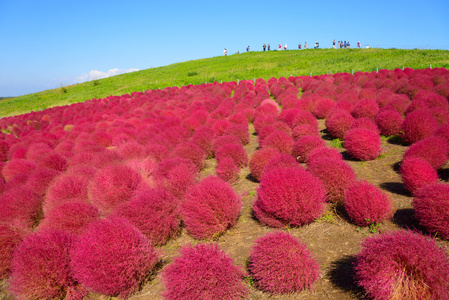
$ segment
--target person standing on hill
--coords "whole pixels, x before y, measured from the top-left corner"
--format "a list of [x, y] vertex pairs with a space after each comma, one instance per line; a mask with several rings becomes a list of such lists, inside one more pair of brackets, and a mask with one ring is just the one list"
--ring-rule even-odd
[[357, 43], [357, 47], [360, 48], [361, 46], [361, 44], [359, 40]]
[[266, 51], [266, 44], [264, 42], [263, 47], [263, 51]]
[[336, 49], [336, 42], [334, 38], [333, 43], [333, 49]]
[[287, 43], [285, 43], [284, 48], [284, 50], [287, 50]]
[[301, 43], [299, 43], [298, 48], [300, 51], [301, 49]]
[[304, 49], [308, 49], [307, 42], [305, 42], [304, 45]]
[[227, 56], [227, 50], [225, 47], [223, 52], [224, 56]]
[[248, 47], [246, 49], [247, 52], [249, 52], [250, 48], [249, 44]]
[[280, 42], [278, 47], [279, 49], [279, 52], [282, 48], [281, 43]]
[[268, 44], [268, 51], [270, 51], [270, 44]]

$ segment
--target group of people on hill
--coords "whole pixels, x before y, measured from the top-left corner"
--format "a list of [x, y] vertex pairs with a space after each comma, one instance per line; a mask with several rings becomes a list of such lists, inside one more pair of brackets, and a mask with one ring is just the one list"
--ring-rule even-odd
[[[343, 49], [350, 48], [350, 42], [348, 41], [338, 41], [337, 44], [334, 38], [333, 43], [333, 48], [336, 49], [336, 48]], [[359, 40], [356, 45], [357, 45], [357, 48], [361, 48], [361, 44]], [[366, 48], [369, 48], [369, 45], [367, 45]]]
[[[334, 38], [332, 45], [333, 49], [345, 49], [350, 48], [350, 42], [348, 41], [340, 41], [336, 42]], [[266, 45], [265, 42], [262, 47], [264, 52], [265, 51], [270, 51], [271, 49], [270, 44]], [[314, 49], [318, 49], [319, 47], [319, 43], [317, 40], [314, 45]], [[361, 44], [359, 40], [356, 45], [357, 45], [357, 48], [361, 48]], [[304, 42], [304, 49], [308, 49], [308, 47], [307, 42]], [[249, 44], [246, 48], [246, 52], [250, 52], [250, 47]], [[282, 50], [282, 46], [279, 42], [278, 49], [278, 50]], [[223, 52], [223, 55], [226, 56], [227, 52], [226, 47]], [[283, 49], [287, 51], [287, 43], [285, 43]], [[298, 49], [301, 50], [302, 46], [300, 42], [298, 45]], [[367, 45], [366, 48], [369, 48], [369, 45]]]

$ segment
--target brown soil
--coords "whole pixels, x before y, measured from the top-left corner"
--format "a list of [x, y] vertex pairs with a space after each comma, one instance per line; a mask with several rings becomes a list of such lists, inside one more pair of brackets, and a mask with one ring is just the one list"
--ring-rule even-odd
[[[413, 216], [412, 197], [404, 188], [398, 173], [399, 165], [406, 147], [387, 140], [382, 140], [384, 154], [375, 160], [364, 162], [352, 160], [345, 152], [344, 148], [338, 148], [355, 171], [358, 179], [366, 180], [380, 187], [392, 200], [396, 212], [392, 220], [385, 222], [374, 228], [361, 228], [351, 223], [342, 209], [330, 205], [324, 215], [319, 219], [308, 225], [297, 228], [285, 229], [306, 244], [319, 263], [321, 273], [320, 278], [314, 289], [286, 295], [271, 295], [258, 290], [249, 284], [249, 292], [248, 299], [363, 299], [365, 293], [354, 283], [352, 264], [354, 260], [354, 255], [360, 251], [360, 244], [366, 237], [390, 230], [398, 230], [406, 228], [422, 230]], [[256, 239], [275, 229], [264, 226], [252, 217], [251, 207], [256, 198], [256, 190], [259, 184], [251, 179], [249, 168], [245, 168], [241, 172], [239, 181], [233, 185], [236, 192], [242, 195], [243, 203], [243, 208], [237, 225], [216, 240], [220, 247], [234, 259], [236, 264], [245, 270], [245, 263], [248, 259], [251, 247]], [[135, 293], [130, 299], [153, 300], [162, 299], [163, 287], [160, 269], [143, 284], [141, 290]], [[195, 244], [200, 242], [192, 238], [183, 230], [182, 234], [161, 248], [161, 268], [177, 255], [179, 248], [190, 243]], [[214, 159], [209, 159], [206, 163], [206, 167], [201, 176], [214, 174], [216, 163]], [[252, 134], [250, 143], [246, 147], [249, 158], [257, 148], [257, 136]], [[13, 299], [11, 295], [7, 295], [2, 288], [7, 284], [3, 281], [0, 287], [0, 299]], [[104, 295], [90, 294], [86, 299], [105, 300], [110, 298]], [[441, 173], [442, 180], [447, 181], [447, 171], [444, 167]], [[439, 244], [449, 249], [449, 241], [438, 240]], [[331, 141], [322, 130], [323, 138], [330, 147]], [[321, 129], [324, 129], [324, 122], [320, 121]], [[251, 125], [250, 130], [254, 132]]]

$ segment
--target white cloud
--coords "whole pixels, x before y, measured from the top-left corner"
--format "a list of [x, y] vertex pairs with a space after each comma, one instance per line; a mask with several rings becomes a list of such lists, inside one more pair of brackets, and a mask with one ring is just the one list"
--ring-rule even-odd
[[115, 69], [111, 69], [106, 72], [96, 70], [92, 70], [89, 72], [75, 78], [75, 82], [81, 83], [82, 82], [100, 79], [121, 74], [137, 71], [139, 71], [140, 70], [136, 68], [124, 69], [113, 68]]

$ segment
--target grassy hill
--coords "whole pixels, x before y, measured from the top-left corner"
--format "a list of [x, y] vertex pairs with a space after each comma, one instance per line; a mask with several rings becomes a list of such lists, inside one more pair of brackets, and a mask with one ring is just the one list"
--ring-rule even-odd
[[80, 102], [95, 98], [102, 98], [112, 95], [120, 95], [136, 91], [161, 88], [169, 86], [178, 86], [216, 81], [221, 82], [260, 78], [268, 79], [272, 77], [327, 74], [331, 73], [365, 71], [374, 71], [378, 69], [391, 69], [407, 67], [415, 69], [424, 69], [430, 66], [449, 68], [449, 50], [421, 50], [373, 49], [320, 49], [256, 52], [252, 52], [190, 61], [124, 74], [102, 79], [8, 99], [0, 100], [0, 117], [15, 115], [57, 106]]

